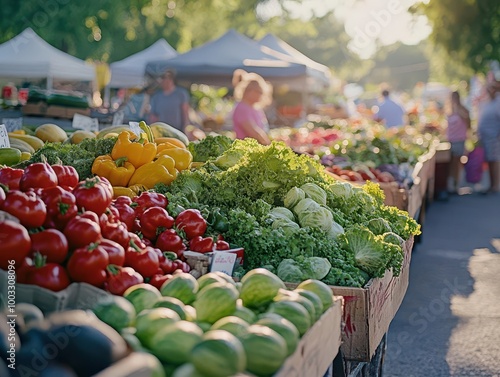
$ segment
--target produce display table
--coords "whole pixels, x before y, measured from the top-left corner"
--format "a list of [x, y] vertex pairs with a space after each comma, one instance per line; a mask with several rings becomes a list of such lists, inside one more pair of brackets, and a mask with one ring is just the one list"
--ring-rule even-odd
[[436, 151], [436, 167], [435, 190], [434, 195], [436, 199], [447, 199], [448, 195], [447, 190], [447, 180], [449, 173], [449, 167], [451, 159], [451, 147], [450, 143], [446, 142], [442, 142], [437, 146]]

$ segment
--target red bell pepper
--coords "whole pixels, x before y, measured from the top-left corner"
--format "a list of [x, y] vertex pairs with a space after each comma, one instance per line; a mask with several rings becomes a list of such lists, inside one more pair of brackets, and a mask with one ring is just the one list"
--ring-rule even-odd
[[99, 245], [108, 253], [109, 263], [114, 265], [123, 266], [125, 262], [125, 249], [121, 245], [116, 242], [105, 238], [99, 241]]
[[73, 193], [75, 196], [78, 208], [95, 212], [97, 215], [101, 215], [112, 202], [112, 193], [108, 187], [109, 183], [102, 178], [96, 176], [77, 183], [79, 184], [74, 188]]
[[78, 282], [84, 282], [98, 287], [102, 287], [106, 280], [106, 268], [109, 264], [109, 258], [107, 252], [97, 243], [93, 243], [80, 248], [75, 249], [67, 264], [67, 270], [72, 280]]
[[20, 190], [19, 183], [20, 185], [20, 180], [24, 172], [24, 169], [17, 169], [9, 167], [4, 167], [0, 169], [0, 184], [6, 185], [10, 190]]
[[188, 240], [189, 240], [197, 236], [203, 236], [207, 228], [207, 223], [201, 214], [199, 210], [193, 209], [188, 209], [183, 211], [179, 214], [175, 220], [175, 226], [180, 230], [184, 231]]
[[123, 267], [111, 264], [106, 267], [107, 277], [106, 281], [104, 285], [106, 290], [113, 294], [121, 296], [128, 288], [134, 285], [139, 284], [144, 282], [143, 277], [131, 267]]
[[139, 218], [145, 210], [151, 207], [156, 207], [154, 206], [165, 208], [168, 204], [168, 200], [165, 195], [159, 193], [144, 191], [138, 196], [133, 199], [133, 202], [137, 204], [135, 208], [136, 214]]
[[192, 238], [189, 243], [189, 250], [201, 253], [205, 253], [213, 251], [214, 247], [214, 242], [212, 237], [206, 237], [204, 238], [200, 236], [195, 236], [197, 237]]
[[102, 236], [106, 238], [116, 242], [121, 245], [124, 249], [128, 248], [130, 241], [130, 236], [126, 226], [120, 221], [114, 223], [108, 222], [101, 225], [101, 230]]
[[68, 251], [68, 242], [64, 234], [60, 231], [56, 229], [44, 229], [44, 230], [30, 234], [31, 242], [31, 252], [34, 254], [38, 253], [45, 257], [47, 263], [53, 263], [62, 264], [66, 258]]
[[58, 181], [57, 176], [50, 164], [42, 162], [38, 163], [34, 163], [26, 167], [22, 176], [20, 180], [19, 186], [22, 191], [26, 191], [29, 189], [43, 188], [54, 187], [58, 185]]
[[76, 203], [76, 199], [72, 193], [63, 189], [59, 186], [43, 189], [40, 196], [45, 203], [47, 208], [47, 217], [44, 226], [47, 228], [56, 228], [62, 231], [64, 228], [71, 219], [77, 215], [78, 209]]
[[27, 272], [26, 277], [26, 283], [35, 285], [57, 292], [62, 290], [68, 287], [70, 283], [69, 277], [65, 268], [57, 263], [46, 263], [46, 257], [41, 255], [40, 253], [35, 253], [34, 264]]
[[125, 265], [134, 268], [138, 272], [144, 277], [149, 277], [157, 273], [159, 266], [159, 261], [158, 256], [154, 250], [149, 247], [141, 248], [136, 245], [132, 240], [129, 247], [125, 253]]
[[73, 188], [78, 184], [79, 180], [79, 176], [77, 170], [73, 166], [63, 165], [52, 165], [52, 169], [53, 169], [57, 177], [59, 185], [71, 188]]
[[230, 247], [229, 243], [223, 240], [217, 240], [215, 244], [215, 250], [229, 250], [230, 248]]
[[171, 278], [172, 278], [172, 275], [170, 274], [163, 275], [161, 274], [155, 274], [150, 278], [149, 283], [150, 284], [154, 286], [159, 290], [161, 290], [162, 285]]
[[170, 251], [176, 253], [178, 257], [182, 256], [186, 248], [182, 238], [172, 229], [167, 229], [160, 234], [157, 239], [155, 246], [163, 251]]
[[45, 205], [42, 200], [37, 197], [34, 193], [26, 193], [16, 190], [7, 192], [6, 199], [1, 203], [0, 208], [1, 210], [5, 211], [18, 218], [22, 225], [28, 228], [34, 227], [33, 228], [42, 226], [44, 224], [47, 214], [47, 210]]
[[9, 265], [14, 265], [16, 269], [24, 260], [29, 253], [31, 248], [31, 240], [28, 232], [25, 227], [11, 220], [4, 220], [0, 222], [0, 268], [6, 270], [8, 269]]
[[153, 241], [156, 240], [158, 234], [162, 232], [163, 230], [172, 228], [174, 224], [174, 218], [168, 214], [167, 210], [161, 207], [155, 206], [147, 209], [143, 212], [140, 218], [141, 231], [144, 236], [145, 237]]
[[101, 239], [101, 230], [99, 224], [96, 222], [87, 218], [81, 216], [77, 216], [70, 220], [64, 229], [64, 233], [68, 241], [69, 246], [71, 250], [83, 247], [92, 243], [96, 242]]

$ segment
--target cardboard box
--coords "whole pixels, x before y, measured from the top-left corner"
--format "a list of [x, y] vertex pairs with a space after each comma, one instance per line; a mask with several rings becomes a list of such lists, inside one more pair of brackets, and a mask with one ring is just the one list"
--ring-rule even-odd
[[333, 286], [331, 288], [334, 295], [344, 296], [344, 311], [343, 316], [344, 328], [341, 349], [345, 359], [355, 361], [370, 361], [377, 348], [402, 302], [408, 286], [411, 255], [413, 244], [413, 237], [405, 242], [403, 249], [405, 256], [401, 272], [398, 277], [394, 277], [391, 272], [387, 272], [383, 278], [371, 279], [364, 288], [356, 288]]
[[[16, 283], [15, 298], [16, 303], [28, 303], [33, 304], [40, 308], [44, 314], [65, 310], [74, 309], [89, 309], [93, 307], [100, 298], [110, 296], [108, 292], [85, 283], [73, 283], [65, 289], [59, 292], [55, 292], [35, 285], [21, 284]], [[7, 297], [7, 272], [0, 269], [0, 296]]]

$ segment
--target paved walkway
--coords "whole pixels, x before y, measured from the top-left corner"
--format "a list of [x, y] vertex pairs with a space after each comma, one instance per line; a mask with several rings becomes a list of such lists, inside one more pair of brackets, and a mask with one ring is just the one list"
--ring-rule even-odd
[[451, 197], [448, 202], [434, 202], [429, 208], [424, 226], [422, 242], [415, 247], [412, 257], [409, 287], [403, 303], [389, 329], [387, 354], [384, 366], [384, 377], [481, 377], [500, 377], [500, 195], [486, 196], [472, 194]]

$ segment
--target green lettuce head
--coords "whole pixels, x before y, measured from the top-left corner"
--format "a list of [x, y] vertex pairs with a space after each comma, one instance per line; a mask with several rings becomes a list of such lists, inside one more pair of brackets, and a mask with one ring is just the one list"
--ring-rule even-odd
[[317, 185], [313, 183], [307, 183], [303, 185], [299, 188], [304, 191], [306, 198], [310, 198], [312, 199], [317, 203], [321, 205], [326, 205], [327, 194], [326, 193], [322, 188]]
[[304, 191], [300, 188], [296, 187], [293, 187], [293, 188], [289, 190], [284, 199], [284, 203], [285, 207], [289, 209], [293, 209], [302, 199], [305, 199], [306, 195]]

